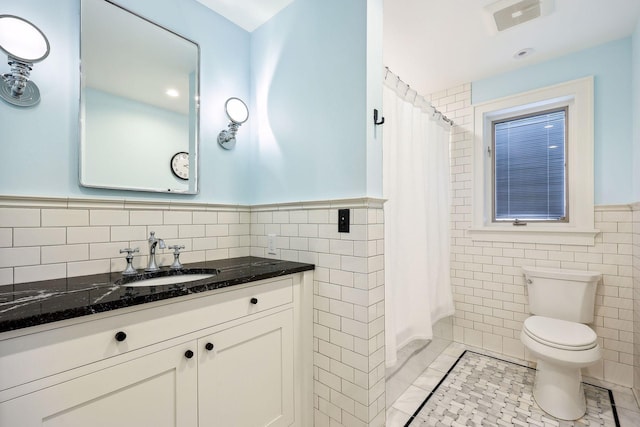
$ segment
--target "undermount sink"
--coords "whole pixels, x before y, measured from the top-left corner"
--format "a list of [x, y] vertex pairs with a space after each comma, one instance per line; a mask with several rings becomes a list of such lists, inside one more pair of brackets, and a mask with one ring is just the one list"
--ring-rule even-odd
[[193, 281], [209, 278], [214, 276], [211, 274], [188, 274], [190, 275], [177, 276], [173, 276], [159, 277], [147, 279], [143, 279], [123, 285], [129, 287], [152, 286], [170, 285]]
[[139, 287], [162, 286], [179, 284], [211, 278], [220, 272], [215, 269], [194, 269], [196, 270], [164, 271], [151, 273], [149, 278], [149, 274], [139, 274], [135, 276], [124, 277], [116, 282], [117, 285], [128, 287]]

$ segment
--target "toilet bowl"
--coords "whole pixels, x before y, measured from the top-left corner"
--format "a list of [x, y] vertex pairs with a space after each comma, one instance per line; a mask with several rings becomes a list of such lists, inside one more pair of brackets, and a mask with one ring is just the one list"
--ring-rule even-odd
[[559, 419], [568, 420], [580, 419], [586, 412], [586, 402], [582, 384], [581, 369], [591, 365], [601, 359], [602, 351], [597, 342], [597, 336], [591, 328], [583, 324], [539, 316], [532, 316], [525, 320], [521, 334], [521, 340], [526, 347], [537, 360], [537, 370], [533, 393], [536, 403], [546, 412]]
[[582, 384], [581, 369], [595, 363], [601, 359], [602, 351], [597, 341], [597, 334], [586, 323], [592, 322], [595, 304], [595, 288], [602, 274], [594, 272], [527, 267], [523, 267], [528, 291], [530, 312], [534, 315], [524, 321], [520, 337], [521, 341], [537, 361], [533, 395], [536, 402], [545, 412], [559, 419], [566, 420], [575, 420], [580, 418], [586, 413], [586, 402]]

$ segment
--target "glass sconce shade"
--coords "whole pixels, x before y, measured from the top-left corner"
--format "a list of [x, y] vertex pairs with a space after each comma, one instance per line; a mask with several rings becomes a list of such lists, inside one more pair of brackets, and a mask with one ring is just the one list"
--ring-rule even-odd
[[218, 143], [225, 149], [229, 150], [234, 148], [236, 141], [235, 136], [238, 130], [239, 126], [248, 120], [249, 114], [248, 108], [242, 100], [238, 98], [232, 97], [225, 102], [225, 111], [231, 122], [229, 124], [227, 130], [222, 130], [218, 136]]
[[10, 15], [0, 15], [0, 48], [11, 57], [21, 61], [33, 63], [41, 61], [49, 55], [50, 47], [47, 39], [39, 29], [29, 22], [21, 18]]
[[11, 15], [0, 15], [0, 50], [8, 54], [8, 63], [11, 68], [11, 73], [3, 74], [0, 83], [0, 97], [10, 104], [17, 106], [31, 106], [37, 104], [40, 99], [39, 89], [29, 78], [34, 63], [41, 61], [47, 57], [50, 51], [50, 45], [45, 35], [35, 26], [25, 19]]
[[243, 101], [238, 98], [231, 97], [227, 100], [225, 104], [225, 110], [228, 117], [231, 121], [237, 124], [241, 124], [247, 121], [249, 114], [248, 109], [246, 105]]

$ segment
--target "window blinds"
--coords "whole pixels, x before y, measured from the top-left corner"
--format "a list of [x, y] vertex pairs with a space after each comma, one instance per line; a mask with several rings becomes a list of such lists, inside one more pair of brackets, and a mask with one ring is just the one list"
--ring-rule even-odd
[[532, 220], [562, 220], [566, 218], [565, 151], [565, 139], [566, 109], [542, 112], [531, 116], [516, 118], [494, 123], [494, 217], [495, 221]]

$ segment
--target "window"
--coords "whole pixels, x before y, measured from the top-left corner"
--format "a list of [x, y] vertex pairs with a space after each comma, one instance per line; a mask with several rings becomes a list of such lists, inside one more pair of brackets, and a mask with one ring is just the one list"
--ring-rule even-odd
[[567, 221], [567, 214], [565, 168], [566, 108], [517, 117], [493, 121], [493, 163], [493, 221], [503, 221], [512, 222], [521, 220], [534, 221]]
[[468, 233], [472, 240], [493, 241], [593, 245], [595, 236], [593, 196], [594, 178], [593, 153], [593, 78], [590, 77], [503, 98], [474, 106], [474, 122], [472, 223]]

